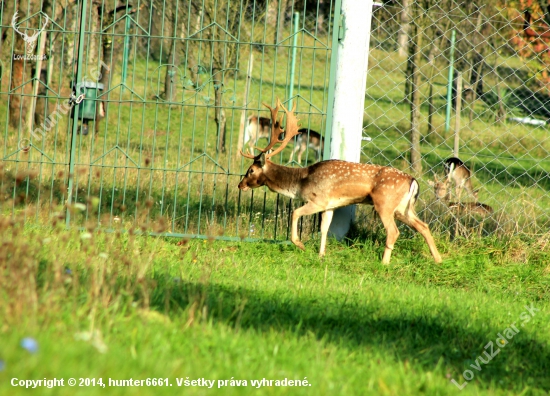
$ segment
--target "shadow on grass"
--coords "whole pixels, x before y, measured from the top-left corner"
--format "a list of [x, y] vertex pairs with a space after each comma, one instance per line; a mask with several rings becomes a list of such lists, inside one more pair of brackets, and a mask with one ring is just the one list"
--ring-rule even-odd
[[[460, 383], [465, 382], [461, 375], [467, 368], [475, 372], [476, 385], [484, 387], [492, 383], [499, 388], [519, 390], [528, 387], [550, 391], [550, 379], [548, 375], [549, 347], [521, 331], [511, 339], [506, 347], [486, 365], [481, 364], [481, 371], [476, 371], [470, 366], [480, 354], [484, 358], [484, 348], [489, 341], [494, 341], [506, 328], [491, 328], [481, 331], [481, 324], [474, 326], [466, 320], [458, 317], [449, 310], [441, 310], [435, 318], [427, 315], [401, 313], [400, 315], [380, 314], [380, 306], [384, 306], [384, 301], [348, 299], [345, 295], [325, 301], [311, 297], [282, 296], [242, 287], [214, 284], [184, 283], [169, 291], [171, 298], [171, 309], [186, 308], [194, 305], [198, 312], [207, 307], [210, 320], [239, 328], [252, 329], [264, 332], [277, 331], [282, 333], [289, 332], [299, 337], [312, 333], [319, 339], [346, 348], [381, 348], [394, 355], [397, 360], [408, 360], [428, 371], [432, 371], [443, 361], [447, 371]], [[152, 306], [161, 311], [165, 309], [165, 288], [159, 287], [156, 291], [156, 300]], [[158, 279], [158, 285], [171, 288], [165, 279]], [[451, 390], [455, 385], [449, 384]], [[522, 376], [519, 372], [528, 373]]]
[[[254, 201], [253, 194], [243, 194], [238, 198], [239, 193], [237, 186], [242, 176], [238, 174], [227, 174], [219, 173], [215, 191], [203, 192], [207, 187], [213, 190], [211, 185], [204, 186], [198, 181], [180, 183], [177, 190], [171, 185], [164, 185], [155, 181], [151, 177], [151, 185], [142, 186], [115, 184], [110, 180], [104, 181], [97, 177], [86, 175], [76, 182], [74, 196], [75, 201], [86, 204], [90, 196], [99, 198], [98, 210], [102, 213], [108, 213], [112, 211], [114, 215], [121, 215], [123, 211], [130, 214], [137, 212], [140, 206], [150, 201], [154, 204], [164, 202], [163, 207], [153, 205], [150, 211], [151, 217], [162, 215], [172, 211], [175, 205], [180, 216], [187, 211], [191, 213], [213, 212], [218, 216], [233, 216], [249, 207], [266, 206], [268, 210], [275, 210], [275, 194], [266, 203]], [[0, 178], [1, 187], [5, 197], [16, 199], [15, 207], [22, 207], [29, 204], [47, 204], [64, 202], [67, 195], [67, 182], [66, 177], [53, 180], [39, 177], [29, 177], [24, 173], [20, 177], [12, 171], [6, 171]], [[181, 176], [188, 172], [166, 171], [172, 175]], [[149, 169], [142, 168], [143, 178], [147, 180]], [[197, 192], [202, 193], [197, 198]], [[124, 168], [118, 168], [123, 172]]]

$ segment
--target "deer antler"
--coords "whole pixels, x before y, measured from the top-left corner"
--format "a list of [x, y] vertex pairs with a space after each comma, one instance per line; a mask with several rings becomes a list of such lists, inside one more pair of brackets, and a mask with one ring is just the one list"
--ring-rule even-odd
[[[256, 147], [254, 147], [262, 153], [269, 151], [279, 140], [279, 135], [284, 132], [280, 127], [281, 122], [277, 120], [278, 109], [280, 105], [279, 98], [277, 101], [277, 105], [274, 109], [265, 103], [262, 104], [269, 109], [271, 113], [271, 127], [272, 129], [270, 142], [267, 147], [263, 149]], [[257, 157], [252, 152], [251, 154], [245, 153], [241, 150], [240, 151], [241, 155], [247, 158], [254, 159]]]
[[256, 157], [253, 153], [251, 154], [246, 153], [241, 150], [239, 150], [241, 155], [244, 157], [251, 159], [255, 159]]
[[281, 105], [280, 101], [281, 100], [277, 99], [276, 107], [273, 108], [265, 103], [262, 104], [269, 109], [271, 113], [271, 135], [270, 142], [266, 148], [259, 150], [263, 153], [265, 153], [272, 149], [273, 146], [279, 142], [279, 138], [280, 134], [284, 133], [284, 131], [281, 127], [282, 117], [278, 120], [277, 119], [278, 112]]
[[12, 19], [11, 23], [14, 30], [18, 33], [23, 36], [27, 36], [25, 35], [27, 34], [23, 33], [16, 28], [16, 23], [17, 19], [18, 11], [16, 11], [12, 18]]
[[[271, 113], [271, 136], [270, 143], [263, 149], [256, 147], [262, 153], [266, 153], [273, 148], [276, 144], [281, 143], [281, 146], [272, 152], [266, 155], [265, 158], [269, 158], [277, 154], [283, 150], [293, 137], [299, 134], [298, 129], [297, 120], [293, 113], [296, 108], [296, 104], [294, 104], [293, 109], [289, 112], [282, 104], [278, 98], [276, 107], [271, 107], [265, 103], [262, 104], [269, 109]], [[281, 106], [287, 115], [287, 122], [285, 130], [281, 129], [282, 117], [278, 120], [277, 119], [279, 108]], [[252, 154], [244, 153], [241, 149], [240, 154], [247, 158], [254, 159], [257, 157]], [[285, 133], [285, 138], [280, 141], [279, 136], [283, 133]]]
[[296, 108], [296, 103], [294, 103], [292, 110], [288, 111], [278, 100], [278, 106], [281, 106], [285, 112], [287, 116], [286, 126], [285, 131], [285, 137], [283, 140], [279, 140], [277, 135], [277, 140], [273, 143], [275, 136], [272, 136], [272, 141], [270, 144], [269, 149], [274, 146], [275, 143], [281, 143], [281, 145], [275, 150], [269, 154], [266, 155], [266, 159], [272, 157], [282, 151], [293, 138], [299, 134], [298, 129], [298, 119], [295, 117], [294, 112]]

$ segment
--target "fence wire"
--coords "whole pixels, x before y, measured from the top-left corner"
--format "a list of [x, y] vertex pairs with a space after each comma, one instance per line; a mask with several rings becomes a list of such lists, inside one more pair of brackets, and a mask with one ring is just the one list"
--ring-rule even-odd
[[[470, 2], [425, 2], [404, 0], [398, 3], [385, 4], [374, 11], [364, 122], [364, 143], [362, 150], [364, 160], [410, 170], [420, 179], [423, 188], [421, 212], [434, 228], [455, 235], [522, 233], [533, 234], [547, 233], [550, 222], [550, 138], [549, 133], [550, 105], [550, 9], [542, 2], [485, 2], [481, 5]], [[445, 161], [453, 157], [459, 158], [470, 171], [472, 188], [477, 191], [477, 197], [465, 189], [456, 190], [454, 181], [447, 184], [447, 195], [437, 196], [432, 184], [445, 181]]]

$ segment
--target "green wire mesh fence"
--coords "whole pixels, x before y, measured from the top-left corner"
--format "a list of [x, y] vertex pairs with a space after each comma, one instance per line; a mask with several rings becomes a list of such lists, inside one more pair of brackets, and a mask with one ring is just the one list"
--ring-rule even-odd
[[[242, 193], [235, 187], [249, 162], [238, 153], [268, 140], [249, 131], [249, 117], [269, 117], [262, 103], [273, 104], [278, 96], [289, 106], [295, 102], [302, 127], [325, 134], [331, 114], [327, 93], [334, 73], [331, 63], [335, 19], [346, 22], [334, 13], [341, 1], [317, 0], [230, 1], [200, 0], [131, 1], [83, 0], [26, 0], [0, 3], [0, 103], [1, 213], [6, 215], [25, 210], [28, 221], [41, 222], [52, 217], [69, 226], [91, 228], [139, 227], [155, 221], [157, 231], [173, 236], [286, 240], [291, 210], [297, 203], [263, 189]], [[415, 174], [422, 186], [420, 213], [435, 231], [458, 235], [520, 233], [547, 236], [550, 223], [549, 56], [550, 38], [548, 6], [536, 0], [519, 3], [492, 1], [479, 6], [471, 2], [442, 1], [436, 4], [415, 1], [385, 2], [374, 6], [364, 117], [362, 161], [393, 166]], [[431, 182], [444, 180], [444, 161], [451, 157], [459, 157], [469, 169], [476, 196], [449, 183], [446, 195], [436, 199]], [[277, 159], [279, 163], [302, 167], [319, 159], [316, 149], [304, 153], [299, 164], [291, 143]], [[306, 235], [316, 232], [317, 218], [304, 219], [302, 230]], [[358, 220], [373, 219], [369, 209]]]
[[[193, 0], [135, 1], [80, 0], [75, 2], [39, 0], [23, 0], [18, 5], [1, 3], [2, 67], [0, 118], [2, 124], [1, 153], [3, 168], [2, 191], [9, 199], [1, 204], [4, 214], [34, 207], [27, 217], [39, 220], [57, 216], [69, 226], [93, 228], [143, 225], [153, 220], [160, 223], [157, 230], [168, 235], [196, 237], [286, 239], [292, 202], [263, 189], [243, 194], [236, 187], [249, 162], [240, 156], [237, 149], [250, 147], [249, 116], [269, 117], [261, 102], [272, 104], [279, 97], [288, 105], [295, 103], [302, 126], [318, 132], [325, 129], [332, 31], [330, 2], [281, 1], [277, 2]], [[315, 151], [304, 152], [302, 165], [316, 160]], [[290, 163], [291, 147], [277, 159], [282, 163]], [[63, 210], [68, 202], [72, 210]]]

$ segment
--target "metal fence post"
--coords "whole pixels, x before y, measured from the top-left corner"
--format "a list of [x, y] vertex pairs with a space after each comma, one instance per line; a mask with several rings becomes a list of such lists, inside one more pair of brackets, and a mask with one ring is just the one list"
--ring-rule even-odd
[[[373, 0], [343, 0], [341, 9], [342, 13], [339, 26], [337, 50], [337, 56], [334, 86], [334, 100], [328, 104], [329, 110], [332, 106], [333, 115], [331, 127], [330, 154], [330, 159], [339, 159], [354, 162], [360, 162], [362, 132], [369, 50], [370, 34], [373, 5]], [[355, 205], [336, 210], [329, 230], [330, 234], [340, 240], [348, 232], [355, 215]]]
[[450, 123], [452, 103], [452, 90], [453, 80], [454, 58], [454, 53], [456, 36], [456, 32], [453, 28], [451, 36], [450, 55], [448, 76], [447, 99], [446, 109], [445, 128], [446, 135], [450, 129]]
[[[67, 205], [71, 205], [74, 185], [74, 179], [76, 155], [76, 146], [78, 127], [78, 122], [80, 111], [80, 106], [84, 104], [75, 103], [74, 113], [75, 115], [72, 122], [71, 144], [70, 148], [69, 167], [68, 186]], [[76, 74], [74, 83], [76, 88], [82, 79], [82, 68], [84, 52], [84, 39], [86, 24], [86, 6], [87, 0], [82, 0], [78, 43], [77, 64]], [[70, 227], [70, 210], [67, 208], [66, 215], [66, 226]], [[79, 93], [77, 88], [77, 95]]]
[[291, 56], [291, 60], [290, 79], [289, 93], [288, 97], [290, 98], [288, 106], [289, 109], [292, 109], [293, 103], [294, 88], [295, 72], [296, 59], [297, 47], [297, 41], [300, 19], [300, 12], [294, 12], [293, 25], [293, 32], [294, 32], [293, 36]]

